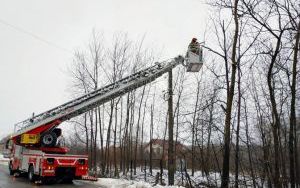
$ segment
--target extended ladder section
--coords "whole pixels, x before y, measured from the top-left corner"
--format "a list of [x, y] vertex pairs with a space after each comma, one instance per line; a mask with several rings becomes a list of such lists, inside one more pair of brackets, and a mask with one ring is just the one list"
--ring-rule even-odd
[[[15, 138], [25, 133], [33, 132], [31, 131], [36, 130], [40, 130], [34, 132], [38, 134], [42, 132], [50, 129], [62, 122], [86, 112], [104, 103], [122, 95], [144, 85], [153, 81], [157, 78], [161, 76], [165, 73], [171, 70], [176, 66], [183, 63], [185, 59], [181, 56], [176, 57], [168, 62], [157, 63], [150, 67], [135, 73], [116, 82], [106, 86], [82, 96], [50, 110], [35, 116], [19, 123], [15, 124], [15, 133], [11, 136]], [[57, 122], [59, 123], [52, 123]]]

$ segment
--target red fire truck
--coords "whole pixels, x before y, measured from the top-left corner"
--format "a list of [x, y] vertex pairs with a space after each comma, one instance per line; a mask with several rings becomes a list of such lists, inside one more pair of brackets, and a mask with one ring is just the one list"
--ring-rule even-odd
[[86, 155], [68, 155], [63, 153], [67, 152], [62, 148], [52, 149], [50, 150], [46, 148], [28, 148], [13, 144], [11, 147], [12, 151], [12, 156], [11, 160], [9, 164], [9, 169], [10, 175], [18, 174], [23, 173], [28, 173], [28, 177], [30, 181], [35, 182], [46, 180], [53, 180], [57, 181], [70, 182], [74, 179], [84, 179], [97, 180], [88, 176], [88, 166], [87, 162], [88, 158]]
[[65, 181], [70, 182], [74, 179], [93, 180], [97, 179], [88, 176], [88, 156], [84, 155], [71, 155], [67, 154], [68, 148], [64, 147], [59, 141], [61, 134], [61, 129], [56, 127], [63, 122], [86, 112], [104, 103], [153, 81], [178, 65], [182, 64], [186, 66], [188, 72], [198, 72], [202, 66], [202, 57], [188, 50], [186, 58], [179, 56], [168, 62], [157, 63], [150, 67], [135, 73], [116, 82], [89, 93], [59, 106], [37, 115], [35, 115], [15, 125], [15, 133], [10, 136], [6, 143], [6, 155], [10, 158], [9, 167], [9, 171], [11, 175], [23, 173], [27, 173], [30, 181], [39, 182], [49, 179], [53, 179], [56, 181]]
[[88, 180], [95, 181], [98, 179], [88, 175], [88, 155], [73, 155], [67, 154], [68, 150], [57, 138], [61, 135], [61, 129], [55, 128], [50, 132], [41, 133], [34, 131], [29, 131], [29, 133], [24, 133], [18, 137], [12, 137], [6, 141], [6, 147], [5, 156], [10, 158], [9, 165], [9, 174], [17, 176], [27, 173], [30, 181], [37, 183], [41, 183], [42, 181], [61, 182], [70, 183], [74, 179]]

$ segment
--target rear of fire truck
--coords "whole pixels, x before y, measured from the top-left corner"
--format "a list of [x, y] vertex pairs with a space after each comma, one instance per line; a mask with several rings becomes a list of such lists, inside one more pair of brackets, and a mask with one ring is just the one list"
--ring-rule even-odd
[[[49, 146], [37, 145], [41, 142], [39, 136], [27, 134], [24, 134], [21, 139], [20, 144], [15, 144], [15, 141], [12, 139], [8, 140], [6, 144], [7, 152], [8, 150], [10, 154], [9, 169], [10, 175], [14, 175], [17, 176], [23, 174], [27, 174], [28, 178], [31, 182], [39, 183], [46, 182], [60, 182], [71, 183], [75, 179], [87, 180], [96, 181], [97, 179], [93, 177], [88, 176], [88, 155], [73, 155], [67, 154], [68, 148], [54, 144], [53, 143], [56, 139], [52, 140], [49, 138]], [[55, 133], [56, 131], [52, 131]], [[57, 136], [53, 137], [56, 138]]]

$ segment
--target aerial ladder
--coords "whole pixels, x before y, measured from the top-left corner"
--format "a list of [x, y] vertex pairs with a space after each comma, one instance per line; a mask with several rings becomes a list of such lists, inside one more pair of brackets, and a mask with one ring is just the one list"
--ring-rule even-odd
[[[37, 179], [37, 177], [56, 176], [60, 169], [60, 173], [64, 176], [69, 173], [72, 173], [68, 180], [76, 178], [83, 179], [88, 174], [87, 163], [87, 156], [82, 156], [66, 155], [68, 149], [61, 146], [56, 146], [57, 142], [57, 138], [61, 135], [61, 130], [56, 127], [61, 123], [86, 112], [94, 108], [126, 93], [132, 91], [153, 81], [164, 74], [170, 71], [178, 65], [181, 64], [185, 66], [188, 72], [198, 72], [201, 68], [203, 64], [202, 59], [202, 53], [195, 53], [188, 50], [186, 57], [179, 56], [168, 61], [162, 62], [157, 62], [153, 65], [96, 90], [42, 113], [33, 116], [19, 123], [15, 124], [15, 131], [7, 142], [7, 149], [10, 150], [10, 161], [9, 168], [11, 175], [15, 172], [27, 172], [30, 180], [32, 181]], [[70, 163], [64, 166], [63, 162], [58, 159], [68, 159]]]

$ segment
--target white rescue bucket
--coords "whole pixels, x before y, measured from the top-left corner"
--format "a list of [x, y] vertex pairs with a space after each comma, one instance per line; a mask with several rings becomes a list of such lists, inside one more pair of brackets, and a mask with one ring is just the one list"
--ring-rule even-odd
[[200, 53], [199, 54], [193, 53], [195, 52], [189, 51], [187, 53], [186, 60], [187, 72], [199, 72], [203, 65], [202, 58], [202, 49], [200, 49]]

